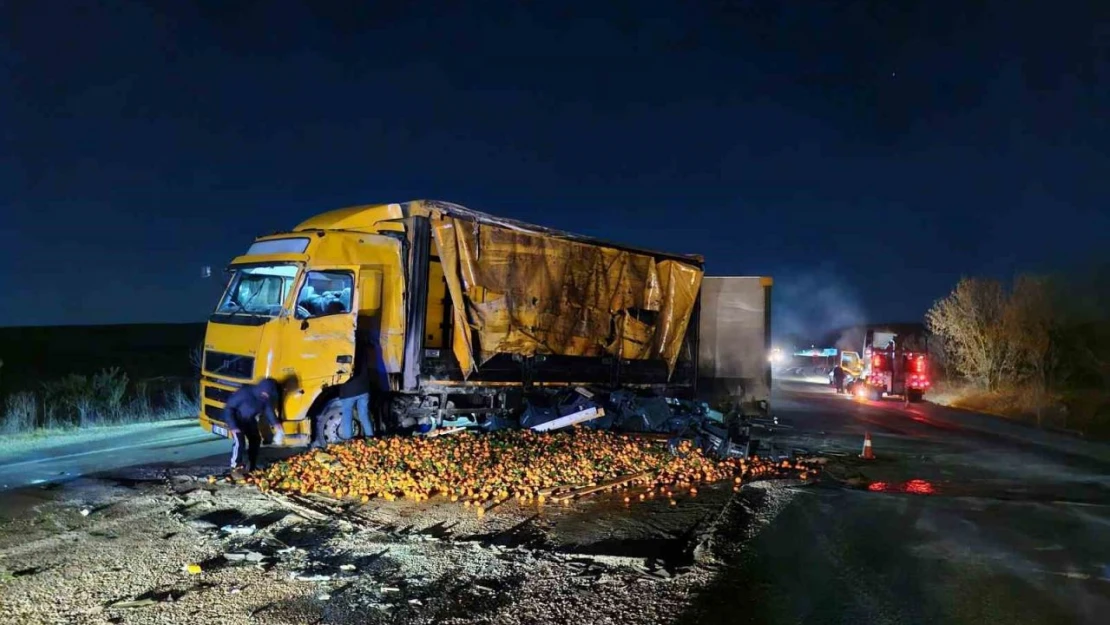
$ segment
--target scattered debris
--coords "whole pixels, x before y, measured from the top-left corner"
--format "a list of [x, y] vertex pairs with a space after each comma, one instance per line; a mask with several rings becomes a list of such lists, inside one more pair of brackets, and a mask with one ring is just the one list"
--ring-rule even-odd
[[351, 564], [344, 564], [340, 565], [339, 569], [343, 571], [353, 571], [356, 569], [355, 565]]
[[189, 526], [199, 531], [211, 531], [217, 528], [216, 524], [202, 519], [190, 519], [185, 523]]
[[91, 509], [89, 508], [82, 508], [79, 512], [81, 516], [86, 517], [90, 515], [91, 513]]
[[131, 609], [151, 606], [159, 603], [154, 599], [148, 598], [133, 600], [121, 601], [110, 604], [108, 607], [122, 609]]
[[333, 576], [326, 574], [308, 574], [297, 572], [293, 572], [290, 577], [296, 581], [315, 582], [324, 582], [333, 580]]
[[192, 563], [194, 564], [188, 564], [185, 568], [187, 573], [192, 575], [196, 575], [202, 573], [202, 567], [198, 564]]
[[459, 433], [467, 430], [465, 429], [467, 428], [460, 426], [450, 428], [433, 430], [425, 434], [424, 436], [431, 438]]
[[237, 525], [226, 525], [221, 528], [221, 531], [228, 534], [242, 536], [248, 536], [252, 535], [257, 531], [257, 527], [253, 524], [249, 526]]
[[196, 488], [183, 494], [186, 499], [194, 502], [201, 499], [209, 499], [213, 496], [212, 492], [204, 488]]
[[262, 562], [267, 557], [257, 551], [242, 551], [240, 552], [229, 552], [222, 555], [228, 561]]
[[604, 408], [590, 407], [568, 415], [566, 415], [531, 427], [532, 431], [553, 431], [587, 421], [600, 418], [605, 416]]

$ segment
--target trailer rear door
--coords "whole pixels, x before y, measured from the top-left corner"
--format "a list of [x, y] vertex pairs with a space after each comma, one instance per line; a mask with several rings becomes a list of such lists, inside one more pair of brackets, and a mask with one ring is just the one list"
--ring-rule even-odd
[[713, 402], [728, 398], [741, 403], [746, 413], [759, 414], [766, 411], [770, 401], [770, 307], [771, 279], [764, 277], [707, 277], [703, 280], [699, 318], [700, 328], [698, 356], [698, 393], [704, 400]]

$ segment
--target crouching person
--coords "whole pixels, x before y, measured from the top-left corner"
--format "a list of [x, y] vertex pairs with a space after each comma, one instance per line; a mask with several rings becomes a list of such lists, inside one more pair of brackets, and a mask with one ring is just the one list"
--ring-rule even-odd
[[[275, 380], [268, 378], [253, 385], [243, 385], [228, 398], [224, 412], [224, 420], [233, 439], [230, 464], [232, 470], [245, 467], [251, 471], [257, 469], [257, 460], [262, 441], [258, 425], [258, 417], [264, 416], [274, 434], [273, 443], [280, 446], [284, 439], [284, 434], [273, 407], [278, 398], [279, 386]], [[244, 451], [247, 457], [244, 463]]]

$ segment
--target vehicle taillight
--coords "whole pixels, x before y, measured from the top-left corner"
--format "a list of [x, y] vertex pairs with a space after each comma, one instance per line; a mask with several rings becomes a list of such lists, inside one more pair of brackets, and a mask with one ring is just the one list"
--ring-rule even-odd
[[926, 362], [924, 356], [919, 356], [915, 362], [915, 371], [919, 373], [925, 373], [926, 369]]
[[873, 368], [882, 368], [882, 356], [878, 355], [875, 355], [872, 360], [872, 364]]

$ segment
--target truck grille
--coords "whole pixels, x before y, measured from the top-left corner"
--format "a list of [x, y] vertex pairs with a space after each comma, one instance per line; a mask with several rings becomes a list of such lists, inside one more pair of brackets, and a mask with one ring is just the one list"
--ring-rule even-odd
[[223, 421], [223, 409], [219, 407], [209, 404], [204, 404], [204, 411], [205, 415], [210, 419], [219, 421]]
[[233, 391], [215, 386], [205, 385], [204, 394], [205, 398], [226, 404]]
[[220, 374], [231, 377], [245, 379], [252, 379], [254, 367], [254, 357], [238, 355], [206, 350], [204, 360], [204, 370], [209, 373], [218, 375]]

